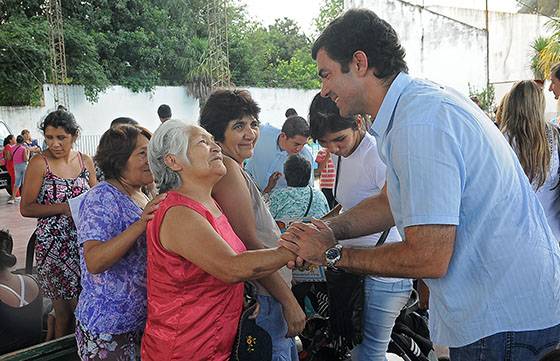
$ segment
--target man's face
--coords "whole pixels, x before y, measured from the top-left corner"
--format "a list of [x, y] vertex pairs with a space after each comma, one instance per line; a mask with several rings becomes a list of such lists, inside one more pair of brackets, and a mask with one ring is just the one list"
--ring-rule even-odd
[[282, 148], [290, 155], [294, 154], [298, 154], [303, 148], [306, 143], [307, 145], [307, 137], [300, 135], [295, 135], [294, 137], [288, 138], [285, 133], [281, 133], [280, 136], [282, 139]]
[[359, 79], [354, 72], [353, 61], [349, 64], [350, 70], [346, 73], [342, 73], [341, 64], [330, 58], [325, 49], [319, 49], [316, 60], [318, 72], [322, 82], [321, 93], [322, 97], [330, 97], [336, 104], [342, 117], [348, 117], [358, 113], [366, 111], [362, 105], [361, 97], [363, 94], [359, 87]]
[[560, 96], [560, 80], [553, 74], [551, 74], [551, 83], [549, 87], [549, 91], [552, 91], [554, 95], [556, 100], [558, 100]]

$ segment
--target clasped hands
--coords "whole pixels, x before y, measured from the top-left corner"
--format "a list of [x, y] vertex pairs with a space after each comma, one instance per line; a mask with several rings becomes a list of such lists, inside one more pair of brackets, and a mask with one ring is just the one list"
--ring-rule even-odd
[[310, 223], [296, 222], [292, 223], [286, 231], [282, 235], [279, 244], [293, 252], [298, 256], [293, 263], [288, 263], [288, 267], [292, 268], [296, 267], [303, 268], [306, 262], [316, 265], [326, 265], [325, 255], [325, 251], [335, 245], [336, 241], [333, 232], [327, 223], [321, 220], [313, 219]]

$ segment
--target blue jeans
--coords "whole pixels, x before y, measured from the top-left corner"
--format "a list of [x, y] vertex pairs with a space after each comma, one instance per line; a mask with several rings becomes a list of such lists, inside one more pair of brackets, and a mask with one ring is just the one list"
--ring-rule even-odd
[[355, 348], [352, 352], [352, 359], [360, 361], [386, 361], [386, 354], [394, 322], [409, 299], [412, 288], [412, 280], [407, 279], [392, 283], [388, 283], [375, 280], [367, 276], [364, 281], [365, 296], [364, 313], [364, 337], [362, 343]]
[[544, 355], [555, 348], [560, 343], [560, 324], [553, 327], [541, 330], [517, 332], [503, 332], [483, 338], [471, 344], [461, 347], [449, 349], [451, 361], [467, 361], [489, 360], [512, 361], [537, 361]]
[[296, 344], [293, 338], [287, 338], [288, 327], [284, 317], [281, 304], [274, 299], [273, 297], [269, 296], [258, 295], [258, 301], [260, 308], [256, 321], [257, 325], [266, 330], [272, 338], [272, 344], [273, 348], [272, 353], [272, 361], [299, 361]]

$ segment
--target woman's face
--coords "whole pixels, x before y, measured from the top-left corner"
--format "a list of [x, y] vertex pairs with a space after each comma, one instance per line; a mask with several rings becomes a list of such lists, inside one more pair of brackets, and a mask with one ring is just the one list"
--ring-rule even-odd
[[14, 136], [10, 138], [9, 143], [9, 144], [14, 145], [17, 143], [16, 138], [15, 136]]
[[224, 154], [232, 158], [241, 164], [246, 159], [252, 157], [255, 145], [260, 133], [258, 120], [251, 116], [247, 115], [240, 119], [233, 120], [229, 122], [225, 130], [223, 142], [219, 142], [220, 145]]
[[347, 157], [351, 155], [360, 143], [363, 135], [362, 132], [357, 129], [348, 128], [335, 132], [328, 132], [322, 137], [318, 141], [321, 146], [329, 150], [330, 153], [338, 156]]
[[52, 155], [56, 158], [62, 158], [68, 156], [77, 137], [67, 133], [63, 127], [58, 127], [48, 126], [45, 128], [44, 135], [46, 144]]
[[221, 177], [226, 174], [226, 169], [223, 163], [223, 158], [220, 146], [215, 142], [211, 134], [202, 128], [196, 126], [191, 132], [189, 140], [189, 145], [187, 153], [189, 161], [188, 164], [184, 164], [185, 168], [190, 169], [195, 174], [203, 178], [208, 176], [217, 175]]
[[148, 164], [147, 149], [149, 141], [143, 134], [139, 134], [136, 142], [136, 146], [132, 152], [121, 175], [122, 179], [127, 183], [136, 186], [143, 186], [151, 184], [154, 180]]

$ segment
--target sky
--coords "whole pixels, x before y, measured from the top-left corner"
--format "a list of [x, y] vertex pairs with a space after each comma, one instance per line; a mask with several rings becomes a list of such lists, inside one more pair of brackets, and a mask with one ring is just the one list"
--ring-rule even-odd
[[323, 4], [323, 0], [236, 0], [242, 4], [246, 4], [249, 15], [266, 26], [273, 24], [276, 18], [288, 17], [296, 21], [308, 36], [314, 31], [313, 20], [319, 13], [320, 6]]

